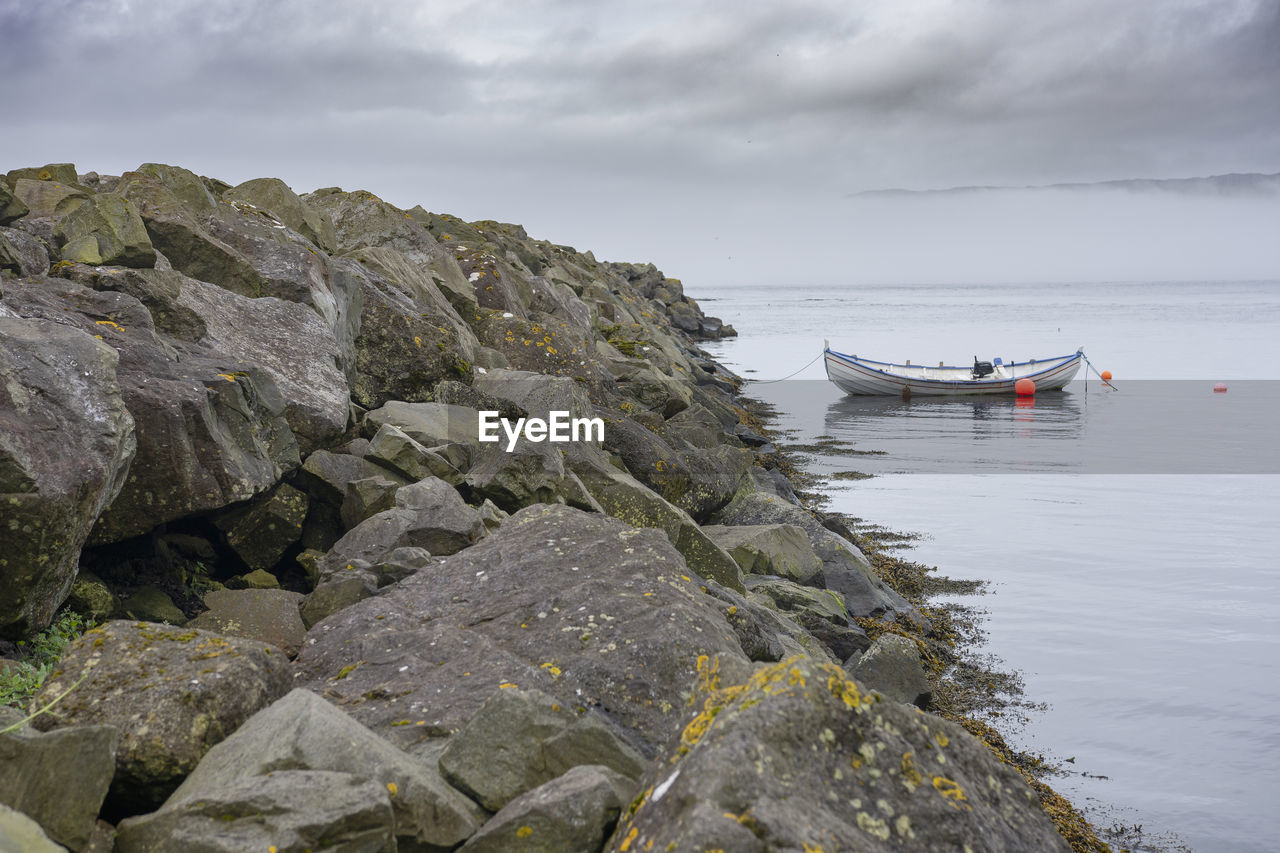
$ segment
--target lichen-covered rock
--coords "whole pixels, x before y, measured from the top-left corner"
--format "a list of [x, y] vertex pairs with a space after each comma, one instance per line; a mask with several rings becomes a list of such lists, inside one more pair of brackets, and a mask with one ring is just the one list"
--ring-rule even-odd
[[53, 180], [37, 180], [26, 178], [20, 178], [13, 183], [13, 193], [28, 209], [27, 218], [52, 220], [65, 216], [87, 201], [92, 195], [84, 189], [72, 184], [66, 184]]
[[[43, 734], [25, 729], [0, 736], [0, 802], [33, 818], [54, 841], [76, 851], [83, 850], [93, 834], [97, 817], [114, 775], [118, 732], [110, 726], [79, 726]], [[5, 847], [0, 836], [0, 850], [26, 850]]]
[[391, 795], [397, 834], [402, 841], [448, 848], [470, 837], [485, 819], [481, 809], [447, 784], [428, 764], [410, 757], [313, 693], [298, 688], [251, 717], [234, 734], [211, 749], [164, 806], [201, 798], [237, 782], [284, 770], [343, 771], [380, 785]]
[[29, 210], [26, 204], [15, 196], [9, 186], [4, 183], [0, 183], [0, 226], [7, 225], [27, 214]]
[[269, 297], [251, 299], [219, 287], [186, 278], [176, 303], [202, 319], [203, 331], [196, 341], [235, 358], [237, 362], [257, 366], [271, 377], [284, 401], [286, 418], [303, 454], [333, 442], [347, 427], [350, 389], [341, 368], [344, 354], [332, 328], [321, 315], [305, 304]]
[[75, 165], [71, 163], [52, 163], [37, 167], [23, 167], [10, 170], [5, 176], [5, 182], [11, 187], [20, 179], [27, 179], [35, 181], [56, 182], [68, 185], [78, 184], [79, 178]]
[[[0, 495], [0, 529], [5, 530], [5, 546], [0, 551], [0, 636], [19, 637], [47, 626], [58, 606], [66, 599], [76, 575], [79, 552], [100, 512], [120, 493], [136, 447], [133, 419], [127, 411], [117, 376], [118, 356], [114, 350], [86, 333], [52, 320], [0, 316]], [[6, 287], [5, 299], [13, 296], [16, 288]]]
[[392, 400], [424, 402], [430, 399], [430, 386], [443, 379], [467, 379], [471, 372], [471, 360], [478, 345], [471, 331], [430, 301], [419, 298], [371, 270], [362, 267], [356, 278], [363, 292], [363, 304], [359, 319], [359, 333], [354, 342], [355, 374], [352, 383], [352, 399], [364, 408], [374, 409]]
[[401, 486], [395, 481], [383, 476], [372, 476], [349, 481], [346, 485], [346, 493], [339, 514], [343, 528], [349, 531], [371, 516], [395, 506], [395, 494]]
[[841, 597], [831, 590], [813, 588], [782, 579], [767, 576], [751, 575], [746, 578], [746, 588], [752, 592], [768, 596], [780, 609], [810, 614], [819, 618], [844, 626], [849, 620], [849, 615]]
[[412, 481], [428, 477], [437, 477], [454, 486], [462, 481], [462, 473], [443, 456], [425, 447], [391, 424], [384, 424], [371, 439], [364, 458], [388, 469], [391, 473]]
[[345, 772], [282, 770], [264, 776], [239, 779], [196, 796], [169, 804], [157, 812], [121, 821], [116, 839], [115, 853], [168, 853], [177, 849], [204, 853], [242, 853], [253, 850], [281, 853], [396, 853], [391, 795], [385, 787]]
[[567, 376], [553, 376], [527, 370], [505, 369], [495, 369], [475, 377], [473, 385], [479, 391], [497, 398], [512, 401], [530, 415], [545, 419], [550, 411], [567, 411], [573, 417], [592, 417], [595, 413], [591, 400], [584, 385]]
[[282, 482], [263, 499], [221, 515], [215, 519], [215, 524], [225, 533], [227, 545], [253, 570], [269, 570], [279, 563], [288, 548], [300, 539], [308, 508], [308, 500], [305, 493]]
[[0, 227], [0, 271], [6, 271], [20, 277], [40, 276], [46, 274], [50, 268], [48, 249], [41, 240], [24, 231], [13, 228]]
[[466, 490], [476, 502], [488, 499], [505, 511], [512, 512], [528, 505], [562, 503], [582, 509], [600, 511], [600, 507], [573, 471], [566, 466], [563, 455], [557, 446], [549, 444], [536, 444], [521, 441], [510, 451], [498, 443], [479, 445], [464, 481]]
[[133, 204], [123, 197], [115, 194], [105, 194], [91, 197], [57, 223], [54, 233], [62, 260], [93, 265], [114, 265], [145, 268], [154, 267], [156, 260], [156, 254], [142, 220]]
[[291, 688], [288, 662], [283, 652], [261, 643], [195, 630], [143, 622], [114, 621], [91, 630], [69, 646], [35, 700], [40, 705], [69, 690], [58, 706], [58, 715], [37, 717], [38, 727], [55, 728], [83, 725], [110, 725], [121, 731], [109, 801], [123, 808], [155, 807], [170, 794], [210, 747], [227, 736], [254, 713]]
[[713, 448], [699, 448], [681, 440], [678, 435], [664, 436], [642, 425], [633, 417], [613, 418], [606, 426], [604, 447], [620, 457], [632, 475], [669, 501], [689, 513], [696, 521], [705, 522], [718, 510], [730, 502], [748, 477], [754, 458], [752, 453], [744, 448], [724, 444]]
[[75, 612], [97, 623], [103, 622], [117, 614], [120, 604], [119, 598], [103, 580], [89, 571], [81, 570], [76, 576], [65, 604]]
[[466, 504], [454, 489], [443, 481], [432, 477], [399, 489], [395, 498], [396, 506], [369, 517], [346, 533], [320, 563], [322, 576], [344, 569], [346, 564], [355, 559], [375, 562], [399, 547], [421, 547], [436, 555], [453, 554], [479, 539], [485, 531], [478, 511]]
[[284, 224], [301, 234], [328, 253], [336, 250], [336, 239], [332, 222], [326, 213], [321, 213], [305, 203], [282, 181], [276, 178], [257, 178], [242, 183], [223, 193], [223, 197], [229, 200], [246, 202], [272, 213]]
[[181, 626], [187, 622], [187, 617], [174, 603], [170, 596], [165, 591], [154, 585], [144, 585], [135, 591], [121, 603], [121, 615], [135, 620]]
[[123, 174], [117, 191], [136, 206], [154, 247], [164, 254], [174, 268], [194, 278], [221, 286], [250, 297], [267, 296], [267, 283], [244, 254], [211, 233], [205, 223], [218, 212], [217, 202], [195, 175], [185, 170], [145, 163], [137, 170]]
[[17, 313], [75, 327], [100, 338], [120, 355], [115, 371], [124, 403], [133, 417], [137, 450], [120, 493], [100, 515], [91, 536], [95, 543], [113, 542], [141, 534], [164, 522], [246, 500], [270, 488], [298, 464], [298, 446], [284, 414], [285, 405], [273, 380], [261, 369], [202, 346], [165, 340], [157, 332], [148, 309], [134, 297], [116, 291], [96, 291], [66, 279], [29, 279], [5, 287], [4, 302]]
[[630, 779], [638, 779], [648, 763], [598, 714], [580, 716], [560, 701], [536, 689], [522, 690], [515, 686], [498, 690], [449, 742], [439, 756], [439, 766], [446, 779], [491, 811], [498, 811], [516, 797], [579, 765], [604, 765]]
[[858, 682], [878, 691], [893, 701], [916, 705], [927, 709], [931, 696], [931, 689], [921, 661], [920, 651], [915, 642], [909, 638], [891, 633], [882, 634], [861, 656], [847, 660], [845, 668]]
[[822, 570], [822, 561], [815, 553], [805, 533], [801, 528], [787, 524], [731, 526], [703, 525], [703, 532], [729, 553], [746, 573], [774, 575], [803, 584], [808, 583]]
[[714, 520], [717, 524], [734, 525], [789, 524], [803, 529], [823, 565], [822, 575], [825, 586], [841, 595], [850, 615], [857, 617], [898, 613], [913, 614], [915, 609], [879, 578], [875, 574], [866, 558], [852, 542], [825, 527], [809, 512], [774, 493], [751, 488], [745, 489], [730, 503], [716, 513]]
[[188, 623], [189, 627], [220, 634], [267, 642], [279, 648], [291, 657], [296, 656], [306, 632], [300, 613], [303, 594], [277, 589], [244, 589], [240, 590], [216, 590], [204, 596], [204, 603], [209, 609]]
[[478, 443], [479, 412], [474, 408], [438, 402], [423, 402], [415, 403], [393, 400], [366, 414], [364, 423], [370, 437], [387, 424], [394, 426], [426, 448], [454, 442]]
[[304, 686], [313, 686], [357, 719], [397, 743], [407, 745], [450, 733], [465, 724], [502, 683], [543, 690], [572, 709], [593, 707], [623, 729], [642, 754], [664, 740], [674, 728], [701, 654], [720, 658], [728, 671], [743, 671], [747, 664], [734, 635], [661, 532], [634, 529], [616, 520], [562, 506], [535, 506], [519, 511], [482, 541], [313, 626], [298, 660]]
[[987, 851], [1065, 851], [1070, 849], [1039, 806], [1039, 798], [1013, 769], [999, 762], [988, 748], [955, 724], [879, 698], [850, 679], [839, 666], [797, 657], [759, 669], [746, 683], [735, 684], [704, 667], [704, 691], [680, 736], [672, 741], [670, 761], [657, 762], [644, 781], [647, 790], [631, 817], [620, 824], [608, 847], [609, 851], [722, 848], [746, 853], [785, 849], [888, 851], [982, 850]]
[[508, 803], [483, 826], [460, 850], [469, 853], [499, 853], [523, 849], [553, 851], [560, 853], [596, 853], [617, 822], [620, 811], [629, 801], [628, 785], [608, 768], [586, 765], [577, 767]]
[[571, 449], [566, 455], [567, 463], [605, 513], [636, 527], [650, 527], [662, 530], [684, 558], [688, 567], [700, 576], [714, 580], [733, 589], [743, 590], [741, 571], [731, 556], [706, 535], [687, 513], [667, 501], [626, 472], [610, 464], [606, 456], [593, 448], [580, 446]]

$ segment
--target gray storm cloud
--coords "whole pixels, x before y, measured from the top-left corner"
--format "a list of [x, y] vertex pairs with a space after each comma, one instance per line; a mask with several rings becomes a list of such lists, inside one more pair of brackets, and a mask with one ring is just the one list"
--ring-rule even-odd
[[[1086, 209], [1064, 197], [1038, 196], [1021, 215], [1007, 201], [910, 203], [847, 199], [861, 189], [1028, 183], [1280, 171], [1280, 3], [1275, 0], [1105, 0], [737, 3], [634, 2], [330, 2], [0, 0], [0, 151], [7, 167], [60, 160], [115, 173], [149, 159], [176, 162], [233, 182], [271, 173], [302, 190], [330, 184], [370, 188], [396, 203], [524, 222], [535, 234], [591, 247], [601, 256], [650, 259], [690, 280], [827, 280], [835, 264], [853, 278], [896, 265], [898, 275], [919, 264], [921, 240], [938, 263], [920, 274], [973, 278], [1035, 271], [1035, 258], [1021, 249], [994, 265], [961, 246], [978, 221], [1019, 232], [1024, 249], [1079, 229], [1080, 258], [1132, 226], [1133, 213], [1114, 197]], [[1274, 209], [1206, 201], [1192, 214], [1166, 200], [1143, 212], [1142, 222], [1189, 229], [1206, 256], [1194, 268], [1211, 270], [1215, 253], [1231, 248], [1221, 269], [1280, 275], [1274, 251], [1245, 240]], [[1096, 251], [1098, 263], [1064, 267], [1104, 277], [1185, 277], [1136, 231], [1126, 253]], [[1037, 220], [1046, 226], [1043, 241], [1023, 232]]]

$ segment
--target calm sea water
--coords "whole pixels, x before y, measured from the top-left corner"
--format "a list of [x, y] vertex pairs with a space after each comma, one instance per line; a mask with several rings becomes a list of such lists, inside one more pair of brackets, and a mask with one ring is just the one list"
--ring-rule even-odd
[[[1137, 824], [1200, 851], [1271, 851], [1280, 841], [1280, 564], [1280, 441], [1280, 282], [806, 288], [727, 288], [695, 294], [707, 311], [735, 324], [742, 336], [707, 348], [749, 379], [775, 380], [803, 366], [829, 338], [834, 349], [887, 361], [963, 363], [999, 355], [1007, 360], [1062, 355], [1082, 346], [1098, 369], [1111, 369], [1118, 391], [1105, 391], [1096, 380], [1020, 405], [1014, 400], [855, 399], [842, 396], [816, 363], [788, 381], [752, 385], [748, 393], [775, 403], [801, 443], [828, 436], [844, 451], [816, 458], [815, 470], [872, 473], [870, 480], [829, 480], [834, 510], [926, 537], [908, 555], [953, 576], [989, 580], [994, 593], [974, 602], [987, 610], [988, 650], [1025, 676], [1028, 698], [1049, 704], [1011, 737], [1022, 746], [1063, 760], [1071, 775], [1053, 782], [1101, 824]], [[1227, 382], [1227, 394], [1212, 393], [1215, 382]]]

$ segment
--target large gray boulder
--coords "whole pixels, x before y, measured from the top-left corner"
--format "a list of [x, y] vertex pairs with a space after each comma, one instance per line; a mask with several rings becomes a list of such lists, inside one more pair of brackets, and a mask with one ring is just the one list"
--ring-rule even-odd
[[0, 271], [5, 271], [21, 277], [45, 275], [51, 269], [48, 248], [40, 239], [24, 231], [14, 228], [0, 227]]
[[428, 477], [437, 477], [453, 485], [459, 484], [464, 476], [447, 458], [424, 446], [391, 424], [384, 424], [373, 436], [364, 455], [366, 460], [382, 466], [398, 477], [413, 481]]
[[57, 180], [20, 178], [12, 184], [14, 194], [18, 200], [28, 208], [27, 219], [55, 220], [69, 214], [89, 199], [91, 195], [86, 189], [72, 183], [62, 183]]
[[529, 849], [573, 853], [596, 853], [615, 825], [621, 811], [630, 801], [630, 785], [607, 767], [584, 765], [575, 768], [512, 801], [490, 819], [460, 850], [466, 853], [504, 853], [511, 850]]
[[676, 434], [661, 434], [628, 417], [614, 419], [606, 425], [604, 447], [619, 456], [631, 474], [672, 503], [688, 512], [696, 521], [707, 522], [716, 511], [729, 503], [748, 479], [755, 455], [745, 448], [725, 445], [709, 448], [692, 445]]
[[474, 408], [438, 402], [411, 403], [397, 400], [392, 400], [365, 415], [364, 423], [370, 438], [385, 425], [394, 426], [426, 448], [449, 443], [478, 443], [479, 412]]
[[789, 524], [803, 529], [816, 554], [822, 561], [822, 578], [825, 586], [841, 595], [850, 615], [855, 617], [882, 616], [895, 613], [914, 614], [915, 609], [875, 574], [868, 560], [853, 543], [825, 527], [811, 513], [776, 494], [745, 488], [733, 501], [716, 513], [714, 520], [717, 524], [739, 526], [744, 525]]
[[584, 384], [568, 376], [555, 376], [529, 370], [495, 369], [475, 377], [473, 385], [480, 392], [515, 403], [532, 416], [546, 418], [550, 411], [568, 411], [572, 417], [594, 417], [595, 411]]
[[20, 812], [0, 803], [0, 850], [28, 853], [66, 853], [66, 848], [50, 840], [38, 823]]
[[891, 700], [927, 708], [931, 698], [931, 689], [922, 662], [919, 648], [915, 642], [907, 637], [891, 633], [882, 634], [864, 653], [846, 661], [845, 669], [859, 682], [878, 691]]
[[1038, 796], [1012, 768], [1001, 763], [988, 748], [956, 724], [880, 698], [853, 681], [838, 666], [795, 657], [761, 669], [743, 684], [708, 682], [681, 734], [671, 742], [670, 760], [656, 763], [642, 783], [647, 791], [630, 818], [620, 824], [607, 848], [611, 851], [721, 848], [745, 853], [809, 849], [938, 851], [967, 849], [990, 851], [1066, 851], [1070, 848], [1041, 809]]
[[301, 234], [326, 252], [333, 252], [336, 248], [336, 239], [332, 222], [327, 214], [318, 211], [306, 204], [282, 181], [276, 178], [257, 178], [242, 183], [224, 192], [223, 198], [234, 201], [246, 202], [271, 213], [284, 224]]
[[315, 694], [298, 688], [251, 717], [230, 737], [213, 747], [167, 801], [165, 808], [213, 794], [235, 783], [283, 770], [344, 771], [375, 783], [393, 794], [391, 804], [395, 814], [396, 833], [403, 841], [448, 848], [470, 837], [484, 821], [484, 813], [466, 797], [446, 784], [431, 766], [399, 750]]
[[300, 539], [308, 507], [307, 494], [283, 482], [263, 498], [247, 506], [236, 508], [217, 517], [214, 523], [225, 533], [228, 546], [253, 570], [270, 570], [278, 564], [286, 551]]
[[58, 703], [56, 716], [44, 715], [35, 720], [38, 727], [54, 729], [73, 726], [104, 725], [119, 729], [120, 739], [109, 801], [123, 808], [155, 807], [166, 798], [212, 746], [232, 732], [251, 715], [287, 691], [291, 685], [288, 663], [284, 653], [260, 642], [231, 638], [203, 631], [142, 622], [113, 621], [91, 630], [67, 647], [55, 670], [34, 701], [41, 706], [68, 690], [69, 694]]
[[584, 510], [601, 511], [600, 507], [581, 481], [565, 463], [564, 455], [557, 446], [549, 444], [534, 444], [521, 441], [509, 453], [503, 445], [487, 443], [477, 449], [464, 481], [465, 487], [472, 500], [478, 503], [487, 499], [508, 513], [533, 504], [564, 503]]
[[117, 375], [119, 357], [114, 349], [85, 332], [53, 320], [0, 316], [0, 492], [6, 496], [0, 507], [0, 528], [10, 532], [0, 553], [0, 636], [20, 637], [48, 625], [57, 607], [66, 599], [76, 575], [80, 550], [100, 512], [121, 492], [136, 446], [133, 420], [125, 405]]
[[701, 656], [719, 660], [725, 672], [744, 672], [748, 664], [730, 628], [661, 532], [635, 529], [613, 519], [556, 505], [527, 507], [504, 521], [495, 532], [469, 548], [384, 589], [381, 594], [340, 611], [312, 627], [298, 660], [302, 686], [311, 686], [378, 733], [404, 746], [451, 733], [465, 724], [503, 683], [542, 690], [572, 709], [594, 707], [622, 729], [642, 754], [665, 741], [676, 725]]
[[822, 560], [816, 555], [804, 530], [794, 525], [785, 524], [731, 526], [703, 525], [703, 532], [730, 554], [745, 573], [774, 575], [803, 584], [812, 580], [822, 569]]
[[243, 853], [251, 850], [293, 853], [396, 853], [391, 795], [386, 788], [350, 773], [301, 770], [282, 770], [263, 776], [239, 779], [191, 798], [168, 804], [157, 812], [124, 820], [119, 826], [114, 849], [118, 853], [167, 853], [179, 850], [195, 853]]
[[513, 799], [579, 765], [604, 765], [632, 780], [638, 779], [648, 763], [598, 714], [580, 716], [554, 697], [535, 689], [522, 690], [514, 686], [498, 690], [463, 728], [451, 737], [439, 757], [439, 767], [447, 780], [491, 811], [498, 811]]
[[113, 194], [105, 194], [91, 197], [55, 225], [54, 234], [62, 260], [93, 265], [113, 265], [148, 268], [156, 264], [156, 254], [142, 220], [133, 204], [121, 196]]
[[362, 307], [359, 314], [358, 333], [354, 340], [354, 370], [352, 382], [352, 399], [366, 409], [375, 409], [390, 400], [421, 402], [429, 400], [432, 386], [443, 379], [468, 379], [471, 373], [471, 364], [479, 345], [472, 333], [442, 297], [425, 296], [349, 258], [345, 267], [338, 260], [333, 263], [334, 278], [348, 280], [362, 292]]
[[0, 183], [0, 226], [6, 225], [26, 215], [30, 210], [25, 203], [16, 197], [6, 183]]
[[249, 298], [207, 283], [185, 278], [177, 302], [203, 320], [204, 334], [197, 341], [240, 362], [257, 366], [271, 377], [284, 401], [285, 415], [303, 454], [332, 443], [347, 427], [350, 390], [341, 368], [344, 357], [333, 329], [320, 314], [307, 305], [271, 297]]
[[477, 510], [467, 505], [453, 488], [439, 478], [429, 477], [419, 482], [399, 489], [395, 497], [396, 506], [367, 518], [343, 536], [321, 562], [321, 575], [343, 569], [351, 560], [377, 561], [399, 547], [421, 547], [435, 555], [453, 554], [469, 546], [484, 534], [483, 522]]
[[267, 282], [245, 255], [212, 233], [208, 225], [218, 214], [218, 203], [197, 176], [187, 170], [158, 164], [145, 164], [137, 170], [123, 174], [117, 191], [135, 206], [144, 222], [152, 244], [167, 258], [174, 268], [194, 278], [221, 286], [250, 297], [268, 296]]
[[267, 642], [279, 648], [292, 658], [299, 652], [306, 630], [299, 611], [304, 597], [299, 593], [276, 589], [253, 589], [211, 591], [203, 599], [209, 609], [189, 622], [188, 627], [225, 635]]
[[625, 471], [612, 465], [606, 455], [595, 447], [577, 446], [565, 454], [567, 463], [605, 513], [635, 527], [646, 527], [660, 529], [684, 558], [688, 567], [702, 577], [714, 580], [732, 589], [743, 590], [742, 572], [734, 559], [708, 536], [685, 511], [669, 502]]
[[140, 300], [123, 292], [94, 290], [67, 279], [27, 279], [5, 286], [4, 305], [23, 316], [48, 319], [99, 337], [120, 355], [115, 371], [123, 401], [133, 418], [137, 449], [121, 491], [100, 515], [90, 538], [95, 544], [116, 541], [144, 533], [165, 522], [244, 501], [274, 486], [283, 475], [298, 465], [298, 446], [284, 414], [285, 404], [273, 380], [262, 369], [203, 346], [167, 340], [158, 334], [150, 313]]
[[746, 588], [753, 593], [766, 596], [780, 609], [808, 615], [840, 625], [846, 625], [850, 619], [841, 595], [830, 590], [809, 587], [780, 578], [753, 575], [746, 578]]
[[[115, 771], [118, 730], [108, 726], [79, 726], [43, 734], [25, 728], [13, 733], [0, 734], [0, 766], [5, 770], [0, 776], [0, 804], [16, 809], [38, 822], [51, 839], [73, 850], [83, 850], [93, 834], [97, 818]], [[5, 847], [0, 841], [0, 849], [25, 849]]]

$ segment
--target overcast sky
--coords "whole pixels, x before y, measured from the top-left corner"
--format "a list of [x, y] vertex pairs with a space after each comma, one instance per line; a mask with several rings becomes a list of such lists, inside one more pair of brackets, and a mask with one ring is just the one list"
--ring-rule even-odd
[[300, 192], [327, 185], [368, 189], [402, 206], [520, 222], [537, 236], [594, 250], [601, 259], [651, 260], [689, 285], [922, 279], [1280, 277], [1277, 203], [1116, 199], [1097, 203], [1039, 198], [1021, 210], [1007, 200], [873, 202], [850, 194], [884, 187], [932, 188], [977, 184], [1025, 184], [1280, 171], [1280, 0], [879, 0], [787, 3], [531, 0], [521, 2], [158, 0], [0, 0], [0, 169], [70, 160], [84, 170], [117, 173], [147, 161], [172, 162], [233, 183], [264, 175], [279, 176]]

